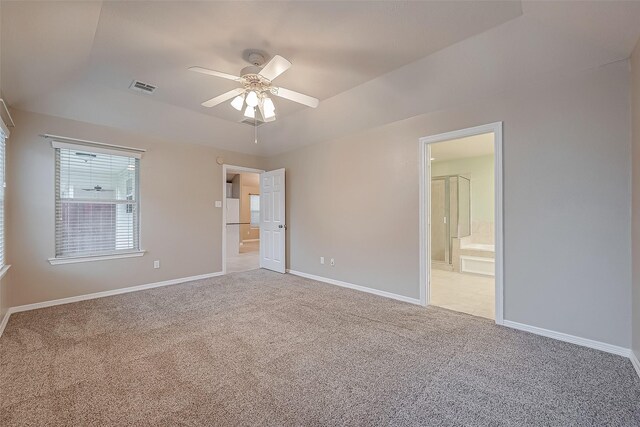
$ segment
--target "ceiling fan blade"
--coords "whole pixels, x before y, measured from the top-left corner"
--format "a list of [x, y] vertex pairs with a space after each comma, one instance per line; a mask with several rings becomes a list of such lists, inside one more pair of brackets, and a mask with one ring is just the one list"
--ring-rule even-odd
[[306, 95], [294, 91], [279, 87], [272, 88], [272, 93], [277, 96], [296, 102], [297, 102], [310, 107], [315, 108], [319, 105], [319, 99]]
[[278, 76], [283, 73], [291, 67], [291, 63], [287, 60], [279, 55], [275, 55], [263, 68], [260, 72], [259, 75], [270, 81], [274, 80]]
[[276, 120], [276, 116], [275, 115], [269, 118], [266, 118], [265, 115], [263, 105], [261, 102], [258, 106], [262, 119], [263, 122], [271, 122]]
[[236, 76], [221, 72], [200, 67], [196, 66], [188, 68], [190, 71], [194, 71], [200, 73], [209, 75], [223, 78], [235, 81], [240, 81], [241, 77]]
[[211, 107], [215, 106], [232, 98], [239, 95], [244, 92], [244, 88], [237, 88], [209, 100], [202, 103], [202, 106], [207, 107]]

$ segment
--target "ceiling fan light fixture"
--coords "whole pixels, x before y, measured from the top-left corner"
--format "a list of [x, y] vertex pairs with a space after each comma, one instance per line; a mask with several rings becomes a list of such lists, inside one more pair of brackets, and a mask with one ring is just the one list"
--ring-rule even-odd
[[232, 107], [239, 111], [241, 111], [244, 104], [245, 96], [244, 94], [240, 95], [239, 95], [233, 99], [231, 103]]
[[259, 102], [258, 96], [257, 95], [255, 91], [250, 91], [247, 95], [246, 97], [246, 101], [247, 105], [253, 108], [257, 106]]
[[269, 97], [265, 97], [265, 98], [263, 101], [263, 107], [265, 111], [275, 112], [275, 106], [273, 102]]
[[264, 118], [266, 119], [270, 119], [274, 117], [275, 117], [275, 111], [271, 110], [265, 110], [264, 113]]
[[204, 107], [213, 107], [229, 100], [233, 108], [243, 113], [245, 117], [252, 120], [244, 120], [244, 122], [251, 121], [257, 121], [258, 116], [264, 121], [271, 122], [275, 120], [276, 114], [274, 102], [270, 97], [272, 95], [314, 108], [318, 106], [319, 100], [310, 96], [284, 88], [274, 86], [273, 81], [291, 67], [291, 62], [276, 54], [264, 65], [265, 56], [254, 54], [248, 59], [253, 65], [243, 68], [239, 76], [200, 67], [190, 67], [189, 70], [203, 74], [231, 80], [239, 83], [240, 87], [224, 93], [202, 103]]

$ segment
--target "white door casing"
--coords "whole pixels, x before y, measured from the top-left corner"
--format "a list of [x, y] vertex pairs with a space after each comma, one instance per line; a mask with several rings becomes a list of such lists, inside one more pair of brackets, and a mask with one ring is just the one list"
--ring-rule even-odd
[[419, 139], [420, 165], [420, 208], [420, 229], [420, 300], [422, 305], [429, 305], [430, 301], [431, 279], [431, 217], [431, 163], [430, 144], [488, 133], [494, 133], [494, 162], [495, 228], [494, 234], [495, 248], [495, 322], [501, 326], [504, 322], [504, 240], [503, 217], [503, 139], [502, 135], [503, 125], [502, 121], [488, 124], [425, 137]]
[[279, 169], [277, 170], [261, 173], [260, 180], [260, 267], [282, 273], [285, 273], [286, 226], [285, 217], [285, 169]]

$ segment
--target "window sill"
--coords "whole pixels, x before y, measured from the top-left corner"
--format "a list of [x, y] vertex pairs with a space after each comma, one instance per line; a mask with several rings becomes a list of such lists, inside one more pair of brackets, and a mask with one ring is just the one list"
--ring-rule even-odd
[[12, 265], [5, 265], [1, 268], [0, 269], [0, 279], [2, 279], [5, 275], [11, 266]]
[[49, 258], [48, 260], [51, 265], [56, 265], [77, 263], [99, 261], [117, 259], [125, 258], [140, 257], [144, 255], [147, 251], [142, 250], [139, 251], [123, 253], [107, 255], [93, 256], [75, 257], [53, 258]]

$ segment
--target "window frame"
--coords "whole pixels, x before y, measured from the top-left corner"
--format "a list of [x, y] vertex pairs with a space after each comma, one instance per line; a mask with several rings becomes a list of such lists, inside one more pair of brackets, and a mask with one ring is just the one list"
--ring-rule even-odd
[[[143, 248], [141, 226], [142, 220], [141, 209], [140, 186], [140, 168], [142, 155], [146, 150], [101, 143], [97, 142], [73, 139], [74, 138], [55, 137], [48, 135], [43, 136], [51, 139], [51, 144], [54, 154], [54, 224], [53, 249], [54, 257], [47, 259], [51, 265], [56, 265], [137, 257], [143, 256], [146, 252]], [[55, 213], [58, 195], [60, 191], [60, 187], [55, 178], [60, 166], [59, 161], [59, 149], [66, 149], [133, 158], [137, 159], [136, 181], [135, 190], [137, 193], [136, 201], [137, 207], [137, 231], [138, 247], [130, 250], [122, 250], [113, 252], [95, 253], [84, 255], [56, 256], [57, 235], [56, 237], [57, 223], [57, 218], [55, 218]]]
[[2, 279], [11, 266], [6, 263], [7, 259], [6, 230], [6, 202], [5, 204], [6, 196], [6, 161], [7, 153], [6, 149], [7, 145], [7, 140], [9, 137], [9, 131], [3, 120], [0, 118], [0, 148], [3, 152], [1, 161], [4, 162], [0, 166], [1, 171], [0, 178], [0, 186], [2, 186], [2, 199], [0, 202], [2, 205], [2, 218], [0, 230], [0, 241], [2, 256], [0, 259], [0, 279]]

